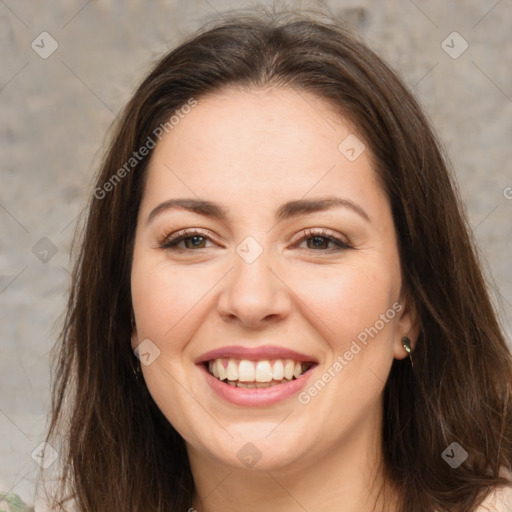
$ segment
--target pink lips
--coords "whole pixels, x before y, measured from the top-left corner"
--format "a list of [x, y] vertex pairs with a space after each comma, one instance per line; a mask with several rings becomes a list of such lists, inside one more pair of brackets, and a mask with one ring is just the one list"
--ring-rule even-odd
[[228, 358], [252, 360], [279, 359], [292, 359], [301, 362], [317, 362], [314, 358], [310, 356], [276, 346], [265, 346], [254, 348], [250, 348], [239, 346], [231, 346], [210, 351], [196, 359], [196, 364], [207, 362], [207, 361], [220, 358]]
[[218, 396], [236, 405], [251, 407], [265, 407], [277, 403], [298, 393], [306, 384], [311, 374], [311, 371], [306, 372], [296, 379], [290, 382], [281, 384], [267, 388], [258, 388], [250, 389], [233, 387], [223, 382], [211, 375], [203, 364], [199, 364], [198, 366], [208, 384]]
[[205, 363], [211, 360], [221, 358], [228, 358], [254, 360], [277, 359], [290, 359], [301, 362], [316, 362], [313, 357], [276, 346], [266, 346], [255, 348], [249, 348], [238, 346], [231, 346], [213, 350], [199, 357], [196, 362], [207, 383], [218, 396], [236, 405], [251, 407], [265, 407], [279, 402], [296, 394], [305, 386], [312, 372], [308, 370], [298, 378], [294, 380], [267, 388], [253, 388], [253, 389], [233, 387], [216, 378], [208, 372]]

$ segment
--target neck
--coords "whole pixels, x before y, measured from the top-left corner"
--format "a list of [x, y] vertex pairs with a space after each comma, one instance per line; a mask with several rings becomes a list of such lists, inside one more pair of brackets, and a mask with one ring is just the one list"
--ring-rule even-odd
[[246, 512], [259, 512], [264, 509], [276, 512], [291, 512], [309, 510], [324, 512], [341, 509], [345, 512], [397, 512], [397, 493], [385, 476], [382, 466], [382, 442], [379, 429], [375, 429], [375, 423], [369, 422], [352, 435], [324, 453], [306, 454], [291, 464], [274, 469], [258, 469], [257, 463], [251, 470], [222, 464], [188, 446], [189, 456], [195, 484], [195, 491], [192, 507], [199, 512], [234, 512], [242, 509]]

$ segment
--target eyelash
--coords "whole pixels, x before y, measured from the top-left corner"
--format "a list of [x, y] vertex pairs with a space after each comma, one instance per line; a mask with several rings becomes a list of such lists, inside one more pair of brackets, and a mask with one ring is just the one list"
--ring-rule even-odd
[[[178, 247], [178, 244], [185, 240], [198, 236], [208, 240], [211, 240], [208, 235], [196, 229], [184, 229], [179, 231], [175, 234], [166, 238], [158, 244], [158, 248], [175, 251], [193, 251], [196, 249], [190, 249], [182, 247]], [[294, 244], [299, 244], [308, 239], [323, 238], [335, 244], [336, 248], [333, 248], [325, 250], [307, 249], [316, 252], [322, 252], [327, 253], [338, 252], [353, 248], [352, 246], [336, 237], [327, 234], [327, 230], [324, 229], [320, 230], [309, 228], [304, 231], [303, 236]]]

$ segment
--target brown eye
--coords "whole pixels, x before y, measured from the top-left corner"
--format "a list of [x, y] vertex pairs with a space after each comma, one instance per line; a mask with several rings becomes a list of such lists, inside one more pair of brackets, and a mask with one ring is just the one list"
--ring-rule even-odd
[[[200, 232], [194, 231], [182, 230], [168, 237], [161, 243], [159, 245], [160, 248], [172, 250], [190, 250], [205, 249], [210, 247], [204, 244], [211, 239]], [[183, 245], [179, 245], [183, 243]]]
[[181, 238], [179, 241], [183, 241], [185, 242], [185, 246], [187, 249], [204, 248], [205, 238], [205, 237], [199, 235], [195, 235], [195, 236]]
[[308, 247], [308, 248], [313, 249], [327, 249], [329, 244], [332, 240], [326, 237], [320, 236], [313, 236], [315, 237], [310, 237], [306, 239]]
[[313, 230], [307, 230], [302, 238], [297, 242], [300, 244], [306, 241], [306, 248], [314, 251], [323, 252], [336, 252], [352, 248], [349, 244], [332, 235], [327, 235], [325, 230], [321, 230], [317, 231]]

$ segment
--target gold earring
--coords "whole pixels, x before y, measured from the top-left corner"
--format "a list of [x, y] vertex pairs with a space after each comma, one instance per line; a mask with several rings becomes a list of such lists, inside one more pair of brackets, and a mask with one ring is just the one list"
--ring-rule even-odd
[[138, 360], [135, 364], [135, 367], [132, 366], [132, 370], [134, 374], [136, 380], [138, 380], [141, 373], [141, 370], [140, 363]]
[[411, 342], [409, 338], [407, 337], [402, 337], [402, 346], [409, 356], [410, 362], [411, 362], [411, 366], [414, 367], [412, 356]]

